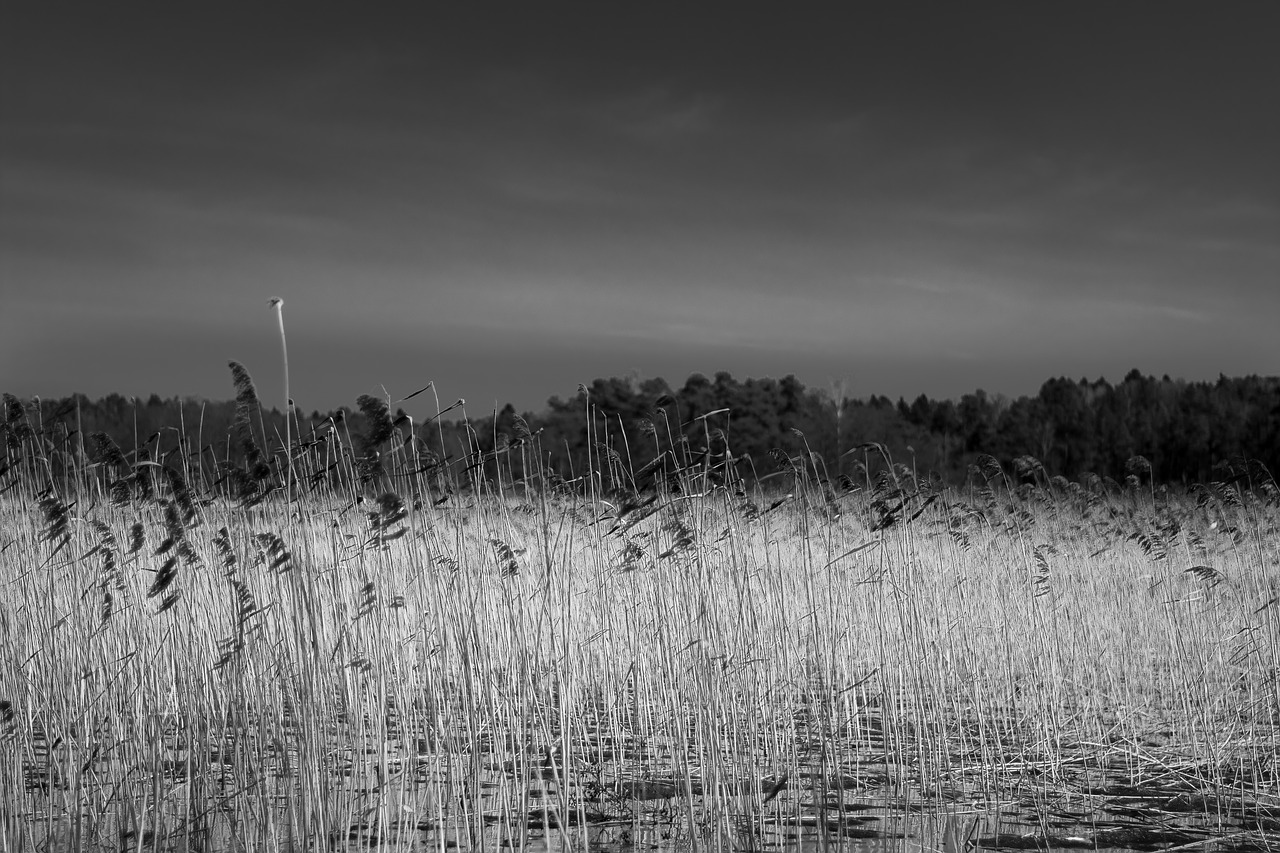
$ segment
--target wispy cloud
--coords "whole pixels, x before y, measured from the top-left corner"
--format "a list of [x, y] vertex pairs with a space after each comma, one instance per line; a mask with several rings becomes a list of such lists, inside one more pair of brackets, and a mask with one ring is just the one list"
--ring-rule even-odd
[[674, 93], [664, 88], [651, 88], [637, 93], [616, 98], [591, 111], [606, 127], [618, 134], [649, 144], [672, 144], [689, 141], [712, 131], [724, 106], [723, 99], [707, 94]]

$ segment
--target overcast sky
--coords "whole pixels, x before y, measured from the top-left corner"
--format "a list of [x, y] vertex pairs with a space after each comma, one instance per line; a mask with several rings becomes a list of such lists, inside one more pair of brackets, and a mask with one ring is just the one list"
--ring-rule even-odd
[[994, 393], [1032, 393], [1051, 375], [1119, 380], [1131, 368], [1194, 379], [1280, 370], [1280, 3], [840, 4], [840, 15], [796, 4], [420, 3], [408, 16], [357, 3], [329, 12], [317, 5], [133, 4], [8, 3], [0, 22], [0, 391], [49, 397], [71, 393], [232, 397], [228, 359], [243, 361], [268, 403], [282, 394], [272, 296], [284, 297], [293, 397], [304, 410], [331, 408], [384, 389], [397, 400], [433, 380], [444, 404], [463, 396], [472, 415], [508, 401], [532, 410], [596, 377], [637, 373], [681, 384], [691, 372], [798, 378], [815, 387], [843, 379], [852, 395], [955, 397], [979, 387]]

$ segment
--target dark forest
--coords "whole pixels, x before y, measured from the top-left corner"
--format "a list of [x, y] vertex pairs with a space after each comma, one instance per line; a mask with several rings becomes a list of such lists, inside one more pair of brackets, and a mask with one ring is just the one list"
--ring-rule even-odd
[[[766, 478], [797, 453], [820, 461], [826, 476], [864, 476], [887, 457], [918, 474], [953, 483], [965, 481], [979, 457], [990, 456], [1014, 471], [1081, 481], [1095, 475], [1120, 481], [1137, 473], [1154, 483], [1181, 484], [1219, 479], [1227, 469], [1245, 470], [1250, 459], [1274, 472], [1280, 457], [1280, 378], [1254, 376], [1197, 382], [1147, 376], [1134, 369], [1120, 383], [1052, 378], [1035, 395], [1010, 398], [977, 390], [956, 400], [845, 398], [837, 388], [807, 388], [794, 377], [738, 380], [723, 371], [711, 378], [695, 373], [677, 388], [660, 379], [600, 378], [567, 397], [551, 397], [544, 412], [517, 413], [511, 406], [478, 417], [444, 400], [445, 415], [417, 424], [391, 401], [362, 397], [352, 409], [298, 414], [292, 428], [293, 440], [305, 443], [332, 429], [356, 441], [370, 431], [368, 415], [389, 414], [396, 433], [382, 436], [389, 447], [401, 442], [442, 460], [491, 460], [512, 447], [511, 474], [520, 477], [535, 445], [543, 466], [568, 479], [587, 468], [590, 457], [609, 459], [622, 470], [639, 470], [671, 446], [695, 456], [709, 447], [732, 464], [747, 483]], [[79, 395], [57, 400], [20, 401], [6, 393], [4, 428], [11, 442], [24, 417], [51, 453], [93, 461], [93, 433], [105, 433], [131, 457], [164, 461], [179, 451], [222, 463], [243, 461], [242, 445], [235, 437], [237, 402], [153, 397], [143, 400], [114, 395], [95, 401]], [[270, 453], [284, 445], [284, 416], [276, 409], [253, 413], [254, 429]]]

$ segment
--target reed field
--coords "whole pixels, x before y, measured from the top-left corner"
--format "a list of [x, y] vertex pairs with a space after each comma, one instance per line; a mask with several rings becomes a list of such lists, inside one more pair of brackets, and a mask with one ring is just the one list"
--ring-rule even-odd
[[567, 477], [527, 423], [485, 455], [433, 441], [432, 425], [393, 424], [384, 401], [360, 399], [370, 430], [361, 437], [341, 423], [292, 424], [288, 436], [263, 435], [249, 376], [234, 375], [242, 411], [235, 436], [209, 437], [220, 456], [168, 436], [145, 455], [101, 436], [58, 437], [9, 397], [0, 509], [0, 850], [254, 851], [349, 850], [921, 850], [1097, 848], [1280, 851], [1280, 489], [1261, 464], [1237, 459], [1222, 480], [1181, 489], [1152, 486], [1138, 458], [1128, 482], [1051, 478], [1028, 456], [1011, 465], [981, 457], [966, 484], [943, 485], [867, 443], [845, 460], [848, 475], [808, 452], [802, 435], [774, 454], [781, 473], [760, 481], [732, 457], [732, 422], [661, 412], [650, 449], [627, 451], [584, 406], [597, 454]]

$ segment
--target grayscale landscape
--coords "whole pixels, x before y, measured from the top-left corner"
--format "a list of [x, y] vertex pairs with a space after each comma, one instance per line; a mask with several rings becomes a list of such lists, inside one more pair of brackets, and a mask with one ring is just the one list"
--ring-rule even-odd
[[999, 3], [870, 6], [517, 4], [380, 6], [29, 3], [0, 12], [0, 853], [75, 851], [827, 851], [1129, 850], [1258, 853], [1280, 850], [1280, 117], [1280, 13], [1268, 5]]

